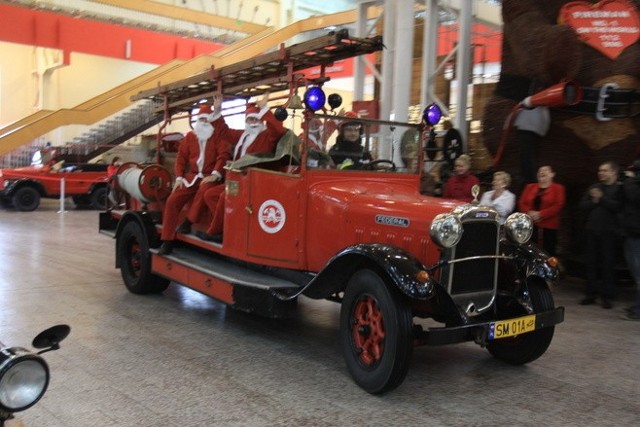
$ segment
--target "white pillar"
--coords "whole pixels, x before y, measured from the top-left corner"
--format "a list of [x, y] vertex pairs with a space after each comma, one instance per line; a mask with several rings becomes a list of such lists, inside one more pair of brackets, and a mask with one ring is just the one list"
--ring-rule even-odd
[[[356, 57], [354, 64], [354, 100], [363, 100], [364, 98], [365, 65], [364, 57]], [[356, 33], [355, 36], [362, 38], [366, 36], [367, 28], [367, 13], [370, 1], [359, 1], [357, 7]]]
[[433, 97], [435, 78], [434, 73], [435, 73], [437, 58], [438, 24], [438, 0], [426, 0], [426, 14], [424, 19], [423, 38], [423, 50], [421, 80], [421, 92], [420, 103], [422, 109], [434, 101]]
[[396, 121], [406, 122], [408, 117], [408, 107], [410, 104], [410, 97], [413, 63], [414, 16], [414, 0], [396, 0], [396, 10], [395, 55], [393, 78], [393, 109]]
[[65, 178], [63, 177], [60, 182], [60, 207], [58, 212], [56, 213], [65, 213]]
[[[383, 50], [381, 68], [382, 79], [380, 89], [380, 119], [385, 120], [389, 120], [392, 112], [393, 88], [392, 84], [393, 80], [393, 76], [395, 49], [395, 0], [385, 0], [384, 5], [383, 42], [386, 48]], [[391, 146], [387, 144], [385, 138], [381, 138], [381, 142], [378, 151], [378, 158], [383, 159], [391, 159]]]
[[[410, 99], [413, 65], [414, 15], [414, 0], [397, 0], [396, 5], [395, 20], [396, 24], [395, 43], [395, 57], [393, 77], [393, 104], [394, 120], [405, 123], [408, 119], [408, 108], [410, 104]], [[393, 137], [389, 142], [395, 144], [392, 148], [392, 159], [397, 166], [404, 166], [401, 156], [400, 144], [402, 135], [402, 129], [398, 129]]]
[[472, 12], [472, 1], [462, 1], [459, 16], [459, 30], [458, 45], [456, 67], [456, 77], [458, 86], [456, 107], [457, 111], [453, 126], [458, 129], [462, 136], [464, 145], [463, 148], [466, 151], [468, 147], [468, 126], [466, 118], [466, 112], [468, 99], [467, 92], [470, 81], [472, 57], [471, 38]]

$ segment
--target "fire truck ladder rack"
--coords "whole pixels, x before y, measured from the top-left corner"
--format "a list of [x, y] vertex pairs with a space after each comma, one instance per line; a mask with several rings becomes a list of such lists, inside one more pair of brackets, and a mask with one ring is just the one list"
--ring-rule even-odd
[[285, 48], [282, 46], [276, 51], [258, 56], [238, 63], [207, 71], [176, 82], [140, 92], [132, 97], [133, 101], [149, 99], [164, 105], [156, 111], [170, 115], [180, 112], [188, 112], [202, 100], [211, 101], [213, 94], [221, 92], [225, 98], [242, 98], [246, 99], [269, 92], [290, 91], [295, 89], [296, 81], [301, 77], [295, 72], [321, 66], [319, 77], [313, 80], [308, 78], [306, 83], [321, 84], [328, 80], [324, 73], [325, 67], [330, 66], [336, 61], [383, 50], [382, 37], [360, 38], [350, 37], [347, 29], [345, 29]]

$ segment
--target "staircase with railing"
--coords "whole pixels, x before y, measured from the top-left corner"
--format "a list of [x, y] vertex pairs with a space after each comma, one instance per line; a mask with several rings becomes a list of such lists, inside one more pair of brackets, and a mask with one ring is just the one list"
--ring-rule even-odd
[[56, 148], [57, 159], [69, 162], [78, 163], [89, 162], [104, 153], [162, 121], [162, 116], [155, 113], [156, 105], [150, 101], [142, 101], [135, 104], [133, 108], [106, 120], [93, 127], [88, 131], [61, 146]]
[[[82, 134], [63, 144], [55, 147], [56, 159], [65, 161], [69, 163], [88, 163], [99, 156], [160, 122], [163, 118], [156, 113], [158, 107], [156, 103], [146, 100], [138, 102], [131, 107], [98, 123]], [[31, 164], [33, 153], [44, 148], [45, 144], [41, 141], [34, 141], [33, 143], [22, 146], [0, 157], [0, 167], [4, 168], [25, 166]]]

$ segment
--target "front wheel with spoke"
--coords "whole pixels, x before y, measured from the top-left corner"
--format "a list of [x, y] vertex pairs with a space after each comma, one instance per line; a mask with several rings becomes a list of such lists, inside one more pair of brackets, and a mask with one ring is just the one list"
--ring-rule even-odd
[[350, 279], [342, 301], [340, 327], [342, 349], [348, 369], [355, 382], [366, 391], [373, 394], [381, 394], [392, 390], [401, 384], [407, 373], [413, 348], [412, 331], [412, 317], [410, 309], [397, 290], [389, 288], [378, 274], [371, 270], [360, 270]]

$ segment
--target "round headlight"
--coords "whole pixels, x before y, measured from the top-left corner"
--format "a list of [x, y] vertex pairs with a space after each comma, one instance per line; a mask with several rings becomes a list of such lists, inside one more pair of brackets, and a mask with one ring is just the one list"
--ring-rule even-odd
[[514, 242], [522, 244], [528, 241], [531, 237], [533, 230], [533, 221], [529, 216], [523, 213], [514, 213], [507, 218], [504, 225], [507, 237]]
[[49, 380], [49, 370], [47, 364], [40, 356], [33, 354], [22, 348], [16, 347], [3, 350], [0, 354], [0, 409], [10, 413], [22, 411], [34, 405], [45, 393]]
[[433, 219], [430, 229], [430, 234], [434, 242], [440, 246], [447, 248], [455, 246], [460, 240], [463, 231], [462, 224], [458, 217], [450, 214], [439, 214]]

